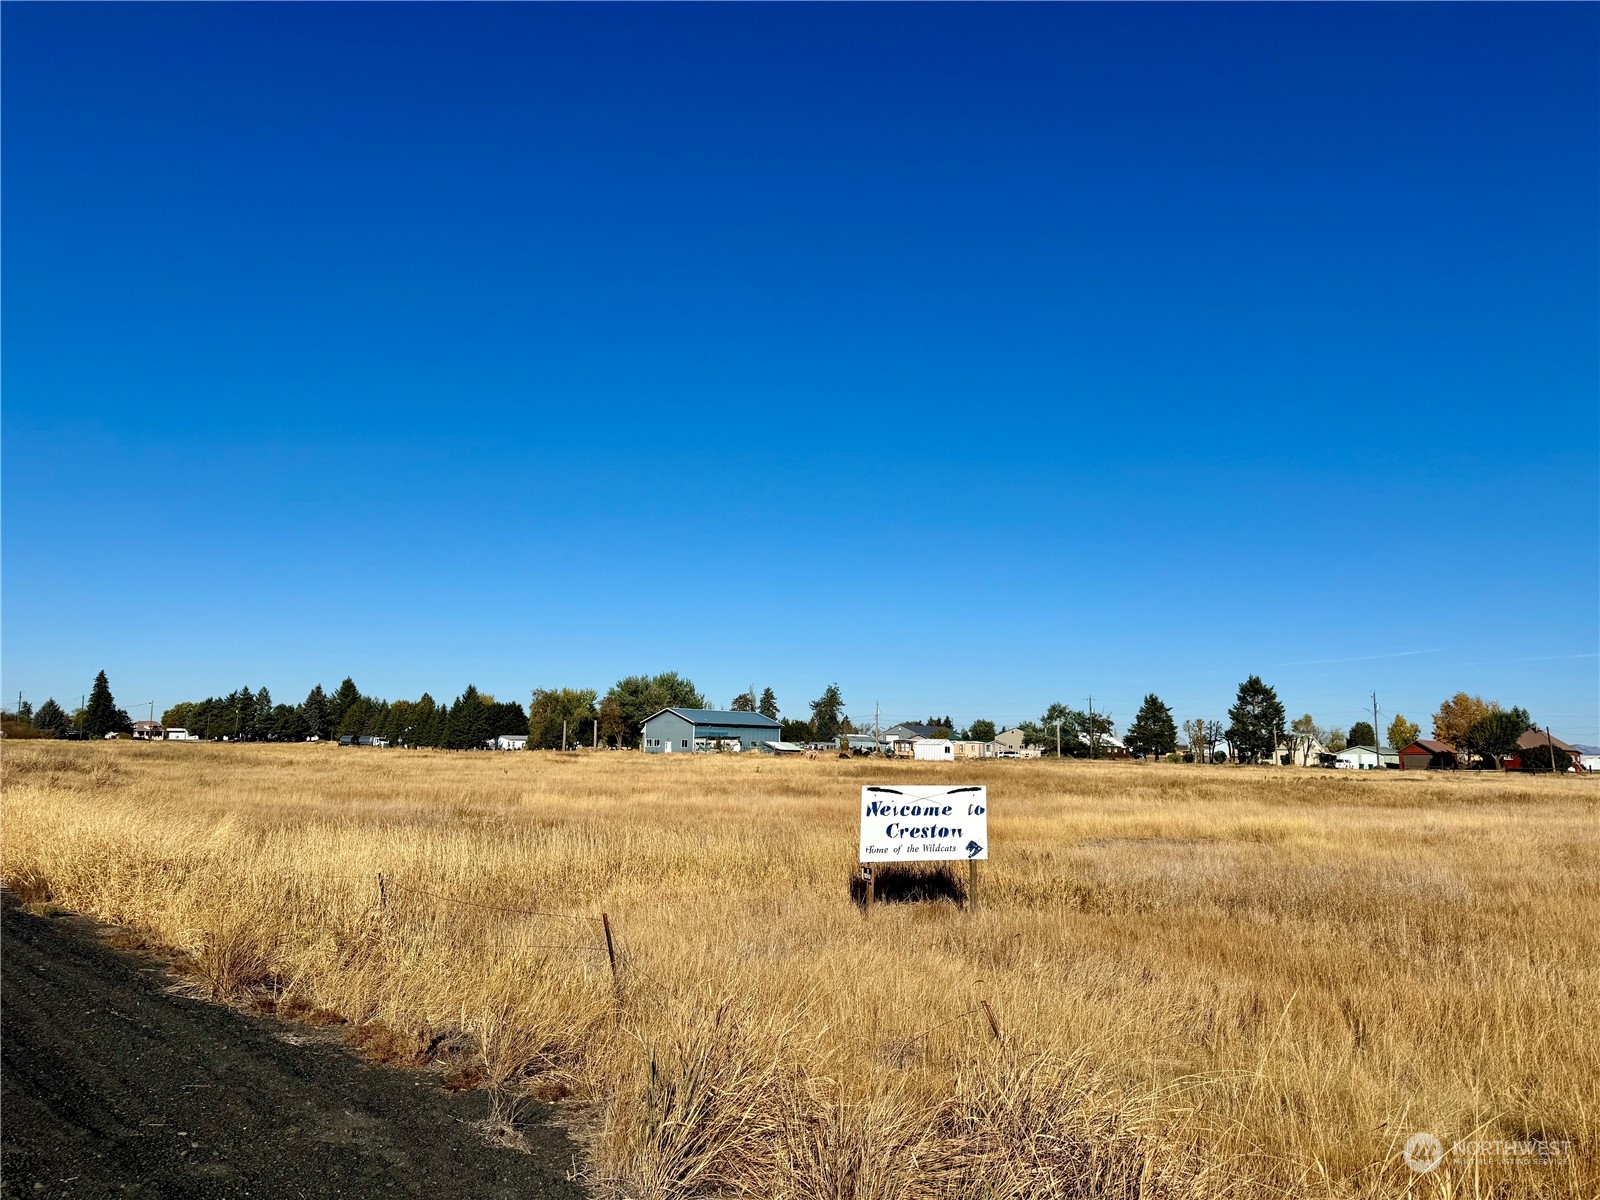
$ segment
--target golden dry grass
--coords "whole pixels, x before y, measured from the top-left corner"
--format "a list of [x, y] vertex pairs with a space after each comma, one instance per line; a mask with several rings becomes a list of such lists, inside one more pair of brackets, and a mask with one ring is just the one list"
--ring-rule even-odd
[[[370, 1044], [468, 1047], [497, 1095], [569, 1093], [595, 1115], [586, 1138], [591, 1182], [600, 1193], [652, 1198], [748, 1194], [781, 1197], [1597, 1196], [1600, 1183], [1600, 791], [1595, 780], [1036, 762], [941, 765], [632, 755], [457, 754], [304, 747], [30, 744], [5, 746], [3, 878], [23, 899], [87, 911], [184, 952], [218, 996], [271, 992], [288, 1008], [342, 1013]], [[847, 901], [860, 784], [888, 779], [987, 783], [993, 847], [975, 914], [950, 905], [879, 906], [867, 920]], [[1452, 1141], [1545, 1138], [1572, 1143], [1561, 1163], [1517, 1166], [1453, 1157], [1430, 1175], [1410, 1172], [1400, 1148], [1414, 1130]], [[614, 918], [623, 954], [620, 997], [614, 993], [595, 913]], [[508, 914], [462, 901], [584, 917]], [[997, 1041], [979, 1001], [998, 1016]]]

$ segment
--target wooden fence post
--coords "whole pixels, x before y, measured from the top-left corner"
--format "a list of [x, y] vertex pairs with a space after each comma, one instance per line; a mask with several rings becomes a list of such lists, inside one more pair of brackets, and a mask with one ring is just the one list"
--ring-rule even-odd
[[976, 911], [978, 903], [978, 863], [976, 859], [969, 859], [968, 883], [967, 890], [967, 905], [970, 910]]
[[995, 1042], [1003, 1041], [999, 1022], [989, 1003], [986, 999], [980, 999], [979, 1003], [988, 1023]]
[[377, 883], [379, 906], [380, 911], [386, 909], [387, 901], [386, 885], [383, 873], [381, 871], [377, 873]]
[[612, 929], [608, 914], [603, 912], [601, 917], [612, 980], [614, 994], [620, 1007], [622, 995]]

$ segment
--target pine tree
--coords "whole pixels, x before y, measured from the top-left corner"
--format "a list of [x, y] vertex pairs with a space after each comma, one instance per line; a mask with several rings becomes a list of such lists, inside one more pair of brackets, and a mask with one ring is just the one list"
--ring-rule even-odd
[[1126, 743], [1131, 751], [1159, 757], [1174, 753], [1177, 743], [1177, 729], [1171, 710], [1154, 693], [1146, 695], [1134, 720], [1127, 730]]
[[256, 720], [254, 735], [256, 740], [266, 740], [273, 736], [271, 732], [274, 706], [269, 690], [264, 686], [259, 689], [254, 698], [253, 710]]
[[328, 720], [330, 731], [343, 732], [344, 719], [350, 707], [361, 698], [361, 693], [348, 675], [328, 702]]
[[375, 703], [368, 697], [359, 696], [345, 711], [336, 732], [341, 736], [363, 736], [367, 731], [367, 725], [375, 709]]
[[86, 735], [91, 738], [103, 738], [107, 733], [120, 732], [126, 724], [125, 718], [116, 707], [106, 674], [103, 670], [96, 675], [85, 711], [83, 726]]
[[757, 709], [758, 712], [767, 717], [774, 720], [778, 718], [779, 708], [773, 690], [769, 686], [763, 690]]
[[815, 741], [830, 742], [834, 740], [840, 729], [843, 701], [839, 686], [835, 683], [828, 686], [820, 697], [811, 703], [812, 714], [811, 727]]
[[301, 712], [305, 722], [308, 736], [314, 736], [324, 740], [329, 738], [332, 728], [329, 719], [329, 710], [328, 699], [319, 683], [308, 694], [301, 706]]
[[232, 696], [237, 716], [235, 727], [235, 741], [251, 741], [256, 739], [256, 720], [255, 693], [246, 685]]
[[66, 713], [53, 698], [49, 698], [40, 707], [34, 717], [34, 727], [58, 737], [62, 736], [69, 727], [69, 720]]
[[740, 694], [733, 699], [730, 706], [731, 711], [740, 712], [757, 712], [757, 699], [753, 687], [748, 692]]
[[450, 705], [447, 703], [436, 706], [428, 721], [422, 744], [431, 748], [441, 748], [445, 747], [450, 714]]
[[469, 684], [463, 693], [451, 707], [449, 716], [446, 722], [445, 747], [451, 749], [481, 749], [488, 739], [489, 711], [476, 688]]
[[1240, 761], [1270, 761], [1275, 758], [1278, 744], [1283, 739], [1285, 710], [1274, 689], [1264, 683], [1259, 676], [1252, 675], [1238, 687], [1235, 705], [1229, 711], [1230, 724], [1226, 737]]

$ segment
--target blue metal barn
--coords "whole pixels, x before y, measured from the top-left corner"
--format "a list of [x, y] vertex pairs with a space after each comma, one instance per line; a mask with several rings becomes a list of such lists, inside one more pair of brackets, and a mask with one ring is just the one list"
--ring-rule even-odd
[[643, 724], [642, 747], [647, 753], [684, 753], [723, 747], [732, 749], [735, 742], [741, 751], [755, 749], [763, 742], [777, 740], [780, 735], [780, 723], [759, 713], [681, 708], [666, 708], [647, 718]]

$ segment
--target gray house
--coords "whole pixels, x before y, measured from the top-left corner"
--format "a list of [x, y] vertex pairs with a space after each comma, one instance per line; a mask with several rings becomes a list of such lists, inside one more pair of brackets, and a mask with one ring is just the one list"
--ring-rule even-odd
[[781, 723], [760, 713], [678, 708], [662, 709], [644, 721], [641, 746], [647, 753], [682, 753], [723, 749], [744, 751], [757, 748], [761, 743], [778, 739]]

